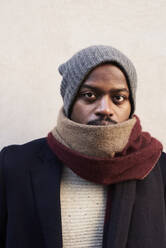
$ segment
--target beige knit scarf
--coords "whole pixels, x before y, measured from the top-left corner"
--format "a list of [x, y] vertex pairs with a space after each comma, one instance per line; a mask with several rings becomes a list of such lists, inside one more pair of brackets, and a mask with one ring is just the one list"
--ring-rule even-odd
[[75, 122], [67, 118], [64, 114], [63, 109], [61, 109], [58, 116], [57, 125], [52, 131], [52, 133], [56, 140], [69, 148], [70, 148], [85, 155], [96, 157], [105, 158], [109, 158], [113, 157], [116, 152], [121, 152], [126, 145], [129, 139], [132, 129], [137, 121], [135, 117], [124, 122], [113, 125], [103, 126], [96, 126], [81, 124]]

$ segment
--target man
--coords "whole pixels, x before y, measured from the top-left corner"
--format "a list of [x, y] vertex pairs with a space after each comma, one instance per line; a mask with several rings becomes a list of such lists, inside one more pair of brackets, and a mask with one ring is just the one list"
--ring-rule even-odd
[[61, 93], [64, 103], [63, 107], [60, 111], [56, 127], [49, 133], [47, 139], [43, 138], [20, 146], [16, 145], [5, 148], [1, 151], [0, 174], [0, 248], [46, 248], [75, 247], [133, 248], [166, 247], [166, 227], [164, 189], [166, 180], [165, 173], [166, 154], [162, 152], [162, 144], [147, 132], [142, 132], [139, 118], [134, 114], [135, 108], [135, 95], [137, 78], [135, 69], [132, 63], [126, 56], [116, 49], [109, 46], [91, 46], [80, 51], [65, 63], [60, 66], [59, 70], [62, 76]]

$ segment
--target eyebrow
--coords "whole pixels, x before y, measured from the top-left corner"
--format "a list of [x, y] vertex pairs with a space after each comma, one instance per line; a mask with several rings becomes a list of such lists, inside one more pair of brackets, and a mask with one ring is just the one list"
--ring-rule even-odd
[[[80, 89], [81, 91], [83, 88], [87, 88], [97, 91], [101, 91], [103, 90], [97, 87], [92, 86], [84, 84]], [[115, 89], [113, 89], [110, 91], [114, 93], [123, 92], [121, 91], [129, 93], [129, 90], [126, 88], [119, 88]]]

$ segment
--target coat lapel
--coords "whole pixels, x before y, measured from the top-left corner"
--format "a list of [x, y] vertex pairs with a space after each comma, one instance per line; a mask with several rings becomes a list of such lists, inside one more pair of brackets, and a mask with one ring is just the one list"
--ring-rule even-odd
[[143, 180], [138, 180], [128, 181], [111, 186], [112, 187], [111, 202], [111, 212], [107, 226], [105, 235], [106, 237], [106, 241], [103, 246], [105, 248], [127, 248], [125, 247], [131, 248], [135, 247], [136, 248], [159, 247], [166, 248], [166, 230], [165, 209], [163, 184], [160, 169], [158, 165], [156, 165], [152, 172]]
[[166, 228], [165, 211], [164, 192], [164, 188], [160, 168], [158, 163], [148, 176], [143, 180], [137, 182], [136, 187], [136, 194], [135, 203], [132, 214], [132, 218], [130, 224], [130, 229], [128, 235], [128, 243], [127, 247], [130, 248], [134, 247], [137, 248], [157, 247], [164, 248], [166, 247]]
[[129, 228], [134, 203], [135, 199], [136, 183], [135, 181], [127, 181], [129, 182], [124, 182], [111, 186], [112, 188], [113, 186], [111, 197], [111, 211], [110, 218], [107, 230], [106, 230], [104, 248], [109, 248], [110, 246], [113, 248], [125, 248], [126, 246]]
[[34, 196], [35, 205], [40, 223], [44, 241], [46, 248], [61, 248], [62, 246], [61, 214], [60, 205], [60, 187], [61, 167], [60, 161], [58, 161], [52, 153], [50, 149], [46, 146], [41, 151], [38, 155], [38, 159], [35, 163], [35, 168], [31, 169], [32, 184]]

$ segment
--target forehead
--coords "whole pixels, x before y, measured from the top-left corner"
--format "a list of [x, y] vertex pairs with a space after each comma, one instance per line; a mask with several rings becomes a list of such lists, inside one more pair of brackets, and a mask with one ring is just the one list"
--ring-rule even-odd
[[117, 66], [110, 64], [103, 64], [105, 65], [101, 65], [92, 70], [88, 75], [81, 86], [81, 88], [91, 84], [101, 87], [103, 87], [111, 85], [117, 87], [122, 86], [128, 88], [128, 86], [125, 74]]

